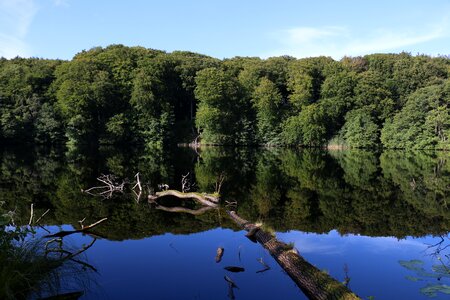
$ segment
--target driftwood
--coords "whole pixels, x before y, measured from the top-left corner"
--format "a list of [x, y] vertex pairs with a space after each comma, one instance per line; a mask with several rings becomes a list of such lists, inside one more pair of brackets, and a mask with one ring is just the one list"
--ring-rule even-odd
[[217, 253], [215, 259], [216, 263], [219, 263], [221, 261], [224, 254], [224, 249], [223, 247], [219, 247], [217, 250]]
[[176, 197], [182, 199], [193, 199], [205, 206], [213, 207], [217, 207], [219, 201], [219, 197], [213, 195], [207, 194], [203, 194], [199, 193], [191, 192], [186, 193], [175, 190], [168, 190], [164, 191], [157, 192], [153, 195], [149, 195], [147, 199], [151, 202], [155, 202], [158, 199], [163, 197], [170, 196]]
[[63, 231], [65, 230], [49, 235], [45, 235], [44, 238], [53, 238], [57, 237], [61, 238], [71, 234], [78, 233], [82, 233], [87, 232], [93, 228], [97, 226], [103, 222], [107, 220], [107, 218], [104, 218], [90, 225], [86, 226], [82, 226], [82, 228], [77, 230]]
[[311, 299], [325, 300], [326, 299], [338, 299], [355, 300], [360, 298], [344, 285], [333, 278], [324, 272], [315, 267], [308, 262], [288, 245], [278, 240], [272, 235], [266, 232], [250, 222], [238, 216], [235, 211], [230, 211], [229, 214], [233, 221], [253, 235], [248, 238], [253, 238], [269, 251], [270, 254], [292, 279], [303, 292]]

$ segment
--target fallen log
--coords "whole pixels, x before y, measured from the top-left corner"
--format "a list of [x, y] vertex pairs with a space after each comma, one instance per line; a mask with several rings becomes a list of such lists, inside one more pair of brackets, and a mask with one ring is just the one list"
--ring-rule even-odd
[[[238, 225], [242, 227], [248, 232], [246, 236], [253, 241], [258, 242], [265, 248], [266, 248], [275, 260], [291, 278], [304, 293], [311, 299], [318, 300], [335, 299], [354, 300], [361, 299], [347, 287], [324, 272], [320, 270], [308, 262], [286, 243], [279, 241], [272, 235], [254, 224], [242, 218], [234, 211], [227, 211], [232, 220]], [[155, 202], [159, 198], [167, 196], [172, 196], [183, 199], [193, 199], [204, 205], [208, 208], [218, 206], [219, 198], [208, 194], [190, 193], [186, 193], [174, 190], [165, 190], [157, 193], [148, 197], [150, 202]], [[222, 254], [223, 256], [223, 248], [219, 248], [217, 254], [220, 258], [215, 260], [219, 262]]]
[[273, 235], [261, 229], [254, 224], [240, 217], [233, 211], [229, 211], [228, 213], [234, 222], [249, 232], [248, 237], [253, 239], [260, 243], [263, 247], [267, 249], [271, 255], [304, 293], [311, 299], [323, 300], [328, 299], [336, 299], [355, 300], [360, 298], [344, 285], [327, 274], [309, 263], [293, 249], [287, 244], [277, 240]]
[[183, 199], [193, 199], [197, 201], [203, 205], [213, 207], [217, 207], [217, 206], [219, 202], [219, 198], [220, 197], [209, 194], [204, 194], [192, 192], [186, 192], [188, 193], [178, 191], [176, 190], [168, 190], [164, 191], [157, 192], [153, 195], [148, 195], [148, 200], [151, 202], [155, 202], [157, 199], [168, 196], [171, 196]]

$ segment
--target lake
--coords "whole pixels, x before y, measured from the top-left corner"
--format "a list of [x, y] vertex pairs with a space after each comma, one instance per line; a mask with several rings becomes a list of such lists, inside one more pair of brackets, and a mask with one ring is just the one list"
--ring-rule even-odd
[[[76, 258], [81, 262], [61, 267], [53, 282], [45, 282], [42, 289], [30, 297], [36, 298], [78, 291], [83, 299], [308, 299], [263, 247], [245, 237], [246, 233], [229, 218], [225, 210], [232, 209], [246, 219], [259, 224], [266, 230], [274, 233], [278, 239], [292, 245], [307, 261], [348, 286], [351, 290], [364, 299], [448, 299], [450, 292], [450, 166], [450, 154], [446, 152], [418, 152], [396, 151], [370, 152], [359, 150], [330, 151], [301, 149], [211, 148], [196, 149], [178, 148], [169, 151], [130, 149], [121, 150], [109, 147], [84, 151], [25, 147], [15, 148], [2, 147], [0, 151], [0, 201], [4, 201], [4, 207], [15, 211], [16, 224], [28, 224], [31, 202], [37, 217], [49, 209], [37, 229], [36, 237], [62, 230], [78, 229], [81, 219], [85, 226], [106, 217], [106, 221], [94, 228], [91, 234], [72, 234], [64, 237], [64, 248], [75, 250], [94, 243]], [[161, 201], [162, 206], [156, 206], [131, 191], [138, 171], [145, 195], [166, 183], [171, 189], [182, 189], [182, 177], [191, 191], [215, 192], [220, 184], [221, 208], [195, 212], [199, 207], [193, 203], [170, 198]], [[116, 182], [124, 182], [124, 192], [104, 193], [105, 197], [91, 195], [81, 191], [100, 184], [96, 178], [104, 174], [114, 174]], [[223, 269], [229, 266], [244, 267], [244, 272], [231, 272]], [[215, 262], [218, 247], [225, 249], [221, 261]], [[164, 211], [174, 207], [185, 209], [192, 213]], [[225, 276], [239, 287], [231, 290]]]

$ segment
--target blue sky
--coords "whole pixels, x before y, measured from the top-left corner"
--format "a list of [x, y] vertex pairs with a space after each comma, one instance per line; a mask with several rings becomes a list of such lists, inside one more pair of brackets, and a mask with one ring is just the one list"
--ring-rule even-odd
[[273, 1], [233, 0], [222, 1], [206, 0], [120, 0], [0, 0], [0, 56], [9, 58], [14, 56], [70, 59], [78, 52], [84, 49], [112, 44], [136, 45], [168, 51], [187, 50], [222, 58], [237, 56], [253, 56], [266, 57], [284, 55], [303, 57], [326, 55], [338, 59], [345, 55], [353, 56], [384, 52], [395, 53], [403, 51], [433, 55], [450, 55], [450, 0], [415, 1], [327, 0], [318, 1], [282, 0]]

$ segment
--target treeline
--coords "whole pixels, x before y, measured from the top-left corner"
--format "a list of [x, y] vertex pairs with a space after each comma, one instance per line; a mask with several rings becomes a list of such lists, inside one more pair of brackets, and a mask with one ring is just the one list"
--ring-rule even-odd
[[359, 57], [345, 57], [339, 61], [326, 57], [298, 59], [286, 56], [264, 59], [249, 57], [239, 57], [221, 60], [194, 53], [177, 51], [170, 53], [151, 49], [113, 45], [80, 52], [70, 61], [50, 60], [31, 58], [0, 59], [0, 140], [4, 143], [33, 142], [47, 144], [69, 143], [74, 144], [166, 144], [192, 141], [198, 137], [203, 144], [240, 145], [292, 145], [313, 146], [336, 145], [360, 148], [384, 147], [389, 148], [450, 149], [450, 59], [446, 57], [412, 56], [406, 53], [396, 54], [376, 54]]

